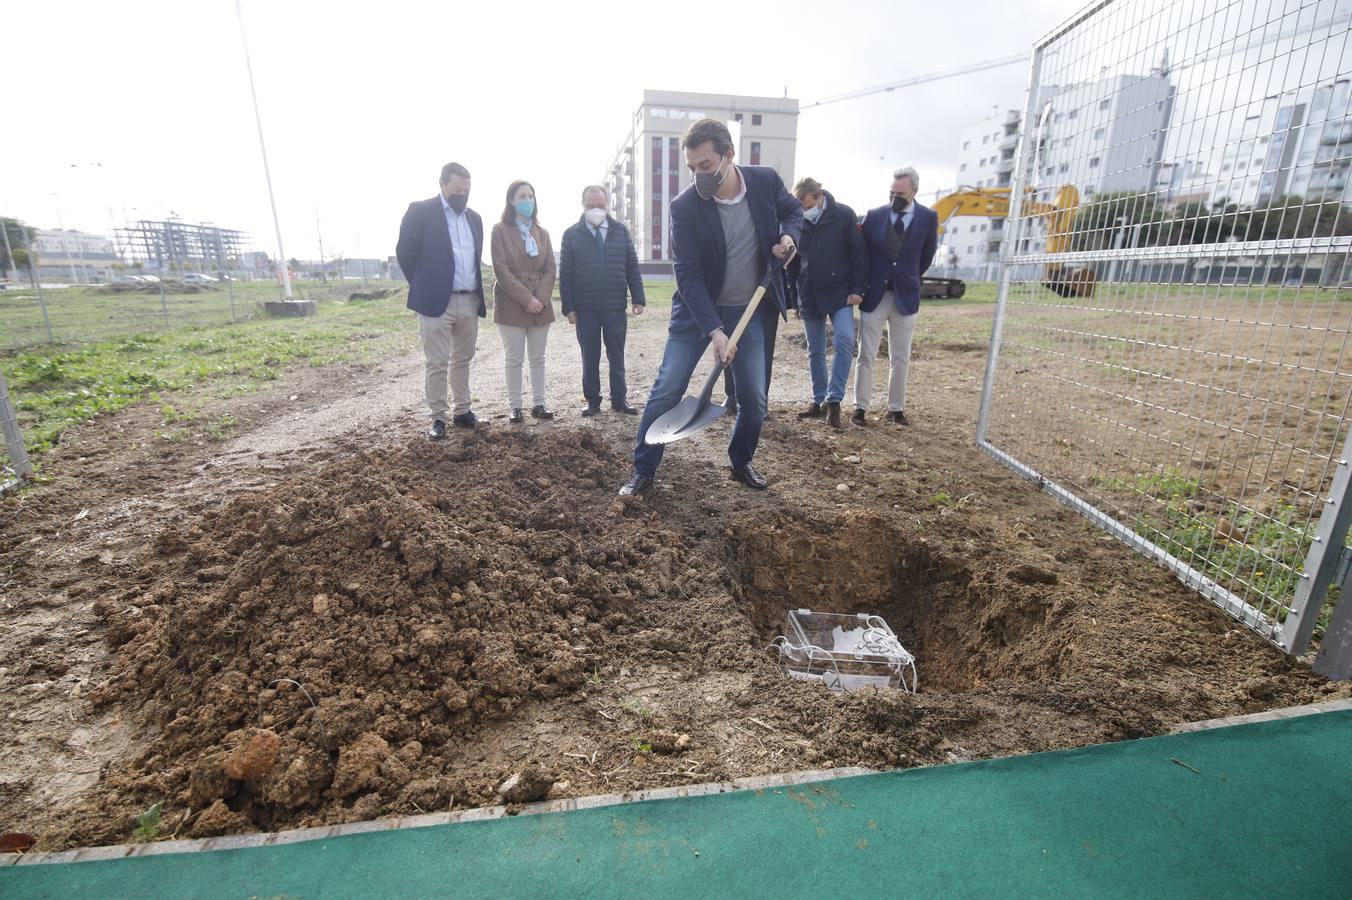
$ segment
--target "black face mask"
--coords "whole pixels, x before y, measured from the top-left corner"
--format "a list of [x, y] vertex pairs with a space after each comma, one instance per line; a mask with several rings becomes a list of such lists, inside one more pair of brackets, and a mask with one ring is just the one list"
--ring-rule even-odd
[[467, 206], [468, 194], [452, 194], [447, 197], [447, 204], [458, 214], [462, 214], [465, 210]]
[[901, 196], [894, 195], [891, 200], [891, 210], [898, 213], [904, 212], [909, 204], [909, 200]]

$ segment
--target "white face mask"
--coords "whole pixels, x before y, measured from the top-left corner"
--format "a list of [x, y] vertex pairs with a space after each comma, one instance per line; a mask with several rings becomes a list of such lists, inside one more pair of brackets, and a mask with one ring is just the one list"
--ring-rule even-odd
[[587, 222], [594, 227], [599, 227], [607, 218], [606, 210], [597, 208], [589, 208], [584, 213], [584, 217]]

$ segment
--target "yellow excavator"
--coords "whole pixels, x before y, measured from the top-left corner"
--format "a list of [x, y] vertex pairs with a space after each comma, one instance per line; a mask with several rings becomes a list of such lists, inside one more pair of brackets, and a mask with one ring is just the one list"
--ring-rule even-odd
[[[938, 232], [941, 237], [948, 221], [955, 216], [972, 216], [1002, 218], [1008, 217], [1011, 191], [1009, 187], [990, 188], [962, 188], [937, 200], [933, 208], [938, 218]], [[1069, 250], [1074, 217], [1079, 203], [1079, 191], [1072, 185], [1064, 185], [1058, 191], [1055, 202], [1051, 204], [1035, 201], [1032, 189], [1025, 192], [1022, 208], [1023, 213], [1044, 216], [1047, 221], [1046, 253], [1057, 253]], [[1050, 262], [1044, 269], [1043, 286], [1063, 297], [1093, 297], [1096, 280], [1094, 270], [1087, 268], [1078, 269]], [[966, 287], [960, 279], [927, 278], [923, 282], [932, 283], [922, 296], [961, 297]]]

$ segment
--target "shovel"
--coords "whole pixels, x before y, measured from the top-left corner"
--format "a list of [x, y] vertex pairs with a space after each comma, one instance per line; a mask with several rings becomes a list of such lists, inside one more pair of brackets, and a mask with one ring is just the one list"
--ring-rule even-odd
[[[716, 359], [715, 364], [700, 394], [695, 397], [687, 396], [677, 405], [654, 421], [649, 428], [645, 440], [646, 445], [665, 444], [686, 438], [701, 431], [725, 414], [725, 406], [711, 402], [712, 393], [725, 368], [722, 359]], [[768, 268], [767, 273], [746, 308], [728, 341], [728, 349], [734, 349], [751, 320], [768, 288], [773, 272], [773, 268]], [[782, 264], [785, 270], [796, 255], [796, 248]]]

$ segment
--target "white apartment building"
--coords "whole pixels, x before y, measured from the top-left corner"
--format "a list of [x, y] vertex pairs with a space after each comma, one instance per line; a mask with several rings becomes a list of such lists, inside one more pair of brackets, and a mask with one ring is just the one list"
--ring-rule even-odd
[[35, 229], [33, 244], [37, 254], [39, 278], [45, 281], [79, 283], [94, 283], [112, 280], [115, 276], [114, 264], [122, 262], [111, 241], [106, 236], [69, 229]]
[[609, 193], [612, 214], [626, 225], [632, 234], [643, 271], [655, 274], [671, 272], [671, 258], [669, 204], [692, 181], [679, 143], [691, 123], [707, 116], [728, 122], [736, 148], [735, 159], [741, 163], [774, 167], [788, 186], [793, 184], [798, 110], [797, 99], [645, 90], [643, 102], [633, 114], [629, 133], [620, 144], [602, 182]]
[[[1118, 75], [1072, 85], [1044, 87], [1037, 107], [1036, 140], [1029, 142], [1024, 151], [1035, 155], [1026, 163], [1039, 199], [1049, 202], [1063, 184], [1075, 184], [1084, 203], [1100, 193], [1150, 191], [1159, 179], [1174, 89], [1168, 75], [1158, 70], [1146, 76]], [[961, 131], [958, 180], [962, 187], [1007, 187], [1011, 183], [1022, 115], [1018, 110], [998, 107], [991, 115]], [[958, 268], [984, 278], [998, 260], [1003, 244], [1003, 219], [978, 217], [951, 218], [945, 227], [944, 241], [952, 248]], [[1034, 233], [1020, 252], [1038, 252], [1044, 241]]]

